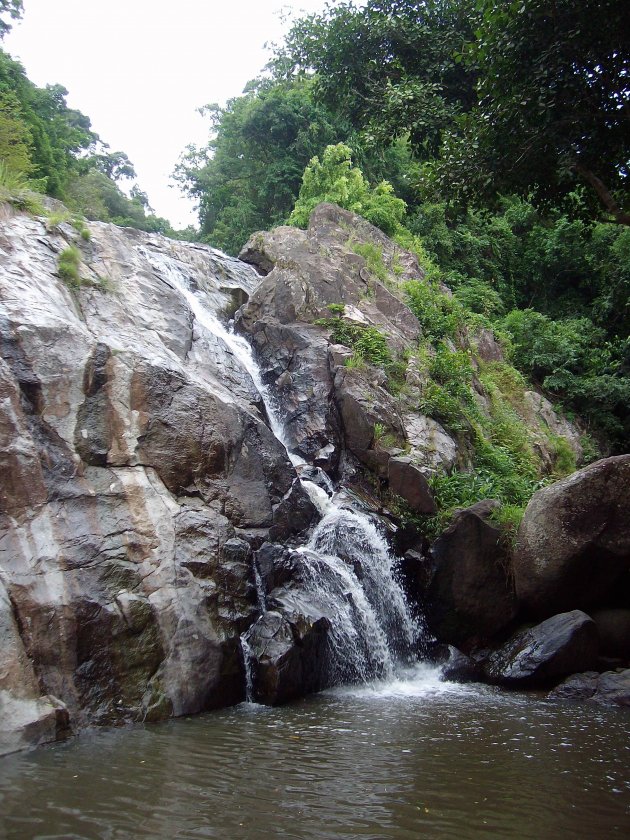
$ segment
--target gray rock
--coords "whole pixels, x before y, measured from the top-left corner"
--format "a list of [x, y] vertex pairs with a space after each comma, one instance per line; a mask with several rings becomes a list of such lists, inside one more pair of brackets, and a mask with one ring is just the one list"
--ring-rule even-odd
[[447, 681], [462, 683], [483, 681], [483, 673], [479, 664], [469, 657], [464, 654], [452, 645], [447, 646], [448, 652], [447, 657], [441, 664], [441, 674], [443, 679]]
[[568, 700], [586, 700], [603, 705], [630, 707], [630, 669], [605, 672], [601, 674], [592, 671], [573, 675], [562, 682], [548, 694], [548, 699], [557, 701]]
[[469, 640], [490, 638], [512, 621], [517, 614], [517, 604], [510, 573], [510, 559], [501, 537], [501, 531], [471, 510], [463, 510], [455, 515], [449, 528], [436, 540], [431, 549], [434, 565], [434, 573], [427, 592], [425, 612], [429, 628], [439, 640], [458, 646]]
[[569, 609], [605, 605], [616, 583], [630, 566], [630, 455], [623, 455], [599, 461], [534, 494], [527, 508], [520, 527], [514, 559], [514, 575], [518, 597], [533, 614], [542, 616]]
[[279, 705], [325, 687], [327, 683], [326, 672], [326, 643], [329, 621], [323, 616], [315, 618], [294, 613], [290, 618], [272, 610], [263, 614], [246, 635], [250, 654], [253, 685], [253, 695], [256, 701], [269, 705]]
[[429, 487], [428, 481], [419, 469], [412, 462], [409, 457], [394, 457], [389, 459], [388, 468], [389, 487], [395, 493], [403, 498], [414, 512], [422, 514], [431, 515], [435, 513], [437, 508]]
[[0, 676], [2, 751], [55, 739], [93, 724], [158, 719], [237, 702], [244, 697], [245, 683], [239, 636], [259, 614], [249, 544], [235, 539], [235, 528], [261, 542], [273, 531], [283, 540], [308, 526], [313, 510], [283, 449], [264, 423], [257, 394], [226, 341], [203, 327], [176, 286], [178, 282], [204, 299], [216, 314], [249, 295], [258, 278], [252, 270], [207, 248], [101, 224], [91, 224], [91, 244], [82, 251], [84, 285], [72, 294], [57, 277], [56, 258], [74, 232], [47, 231], [42, 221], [16, 215], [3, 224], [4, 251], [0, 256], [0, 567], [2, 585]]
[[543, 685], [555, 679], [590, 668], [596, 664], [599, 648], [599, 640], [596, 625], [589, 616], [578, 610], [554, 616], [533, 627], [517, 633], [500, 648], [490, 655], [484, 665], [485, 674], [490, 681], [507, 685], [517, 684], [534, 685]]

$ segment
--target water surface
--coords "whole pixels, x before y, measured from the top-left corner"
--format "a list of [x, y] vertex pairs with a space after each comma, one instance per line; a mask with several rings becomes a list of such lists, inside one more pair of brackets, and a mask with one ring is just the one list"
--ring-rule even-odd
[[531, 695], [505, 694], [493, 689], [440, 683], [434, 673], [420, 668], [403, 680], [359, 689], [338, 689], [277, 710], [245, 704], [233, 709], [152, 726], [87, 733], [74, 741], [0, 759], [0, 836], [11, 838], [295, 838], [302, 840], [353, 840], [357, 838], [544, 838], [630, 836], [630, 716], [629, 711], [574, 704], [556, 705]]

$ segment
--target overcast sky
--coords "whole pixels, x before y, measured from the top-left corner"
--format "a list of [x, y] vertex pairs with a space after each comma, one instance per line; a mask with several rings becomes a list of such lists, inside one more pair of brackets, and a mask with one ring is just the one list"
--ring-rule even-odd
[[177, 227], [197, 222], [189, 201], [183, 198], [176, 187], [169, 187], [169, 177], [180, 154], [189, 143], [204, 143], [207, 139], [207, 123], [195, 110], [204, 104], [224, 101], [241, 93], [246, 82], [257, 75], [269, 58], [264, 42], [279, 41], [286, 28], [281, 22], [279, 11], [314, 12], [323, 9], [326, 0], [300, 0], [284, 3], [280, 0], [178, 0], [167, 2], [153, 0], [24, 0], [24, 18], [5, 39], [3, 47], [25, 65], [29, 78], [37, 84], [60, 83], [69, 90], [68, 103], [90, 117], [93, 128], [112, 149], [125, 151], [135, 165], [140, 186], [146, 191], [157, 214], [167, 217]]

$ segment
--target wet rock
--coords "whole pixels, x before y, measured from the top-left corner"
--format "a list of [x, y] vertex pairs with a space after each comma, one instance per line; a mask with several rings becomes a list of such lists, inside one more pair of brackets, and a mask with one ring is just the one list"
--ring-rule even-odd
[[604, 705], [614, 705], [626, 707], [630, 707], [630, 669], [620, 670], [622, 671], [610, 672], [606, 672], [600, 675], [595, 693], [591, 699], [595, 702]]
[[[270, 232], [254, 234], [241, 253], [241, 257], [258, 266], [267, 274], [239, 314], [239, 328], [251, 336], [267, 382], [271, 385], [287, 424], [288, 440], [291, 448], [309, 460], [315, 459], [327, 470], [336, 470], [344, 441], [351, 448], [355, 443], [362, 454], [369, 448], [371, 440], [364, 441], [367, 431], [357, 427], [375, 423], [383, 420], [388, 427], [392, 424], [380, 411], [368, 412], [368, 405], [374, 388], [381, 390], [385, 380], [382, 371], [371, 370], [359, 394], [350, 394], [350, 382], [343, 379], [344, 364], [352, 355], [352, 350], [335, 345], [329, 346], [330, 331], [314, 322], [331, 316], [330, 305], [345, 304], [348, 315], [355, 321], [382, 330], [395, 356], [421, 335], [418, 321], [406, 306], [366, 269], [365, 260], [348, 245], [348, 226], [352, 227], [358, 241], [370, 242], [382, 249], [385, 262], [421, 277], [422, 272], [413, 259], [377, 229], [355, 215], [332, 205], [323, 204], [312, 213], [308, 232], [282, 226]], [[402, 426], [399, 420], [395, 433], [402, 436]], [[387, 401], [388, 395], [384, 392], [378, 397]], [[361, 409], [353, 396], [361, 397]], [[362, 416], [356, 421], [353, 416], [359, 411]], [[345, 415], [340, 423], [339, 410]], [[387, 411], [395, 410], [393, 403]]]
[[462, 683], [483, 681], [483, 671], [479, 664], [456, 648], [448, 644], [447, 649], [446, 657], [440, 661], [442, 678], [447, 681]]
[[630, 455], [623, 455], [599, 461], [550, 486], [538, 491], [531, 499], [520, 527], [514, 559], [514, 575], [518, 597], [533, 614], [542, 616], [569, 609], [605, 606], [617, 583], [630, 566]]
[[472, 510], [463, 510], [455, 515], [449, 528], [436, 540], [431, 549], [435, 569], [426, 596], [426, 616], [429, 628], [440, 640], [459, 646], [468, 640], [489, 638], [508, 625], [516, 616], [517, 604], [510, 573], [510, 559], [502, 540], [500, 530], [483, 519]]
[[70, 734], [68, 711], [63, 703], [53, 696], [41, 693], [33, 663], [29, 658], [19, 631], [14, 607], [3, 584], [0, 579], [0, 755], [39, 744], [63, 739]]
[[489, 656], [484, 665], [485, 674], [490, 681], [507, 685], [517, 684], [541, 685], [569, 674], [591, 668], [596, 663], [599, 649], [599, 639], [596, 625], [589, 616], [578, 610], [554, 616], [531, 628], [519, 632]]
[[417, 610], [424, 610], [426, 603], [427, 592], [435, 571], [435, 564], [432, 557], [409, 548], [404, 554], [398, 563], [398, 571], [408, 602], [415, 605]]
[[253, 384], [224, 339], [203, 327], [180, 288], [193, 291], [217, 314], [248, 294], [256, 281], [254, 271], [207, 248], [91, 223], [91, 243], [82, 252], [84, 285], [71, 294], [57, 276], [57, 256], [75, 232], [47, 231], [41, 220], [15, 215], [3, 224], [4, 249], [0, 263], [0, 530], [1, 624], [0, 685], [3, 750], [50, 740], [93, 724], [161, 719], [240, 701], [246, 684], [238, 634], [254, 621], [258, 610], [249, 545], [234, 541], [236, 528], [262, 542], [274, 526], [288, 539], [308, 518], [287, 454], [265, 425]]
[[573, 675], [562, 682], [548, 694], [548, 699], [557, 701], [568, 700], [586, 700], [603, 705], [630, 707], [630, 669], [600, 673], [592, 671]]
[[272, 610], [260, 617], [246, 635], [249, 652], [253, 686], [253, 695], [256, 701], [269, 705], [280, 705], [326, 686], [326, 643], [329, 621], [324, 616], [316, 617], [294, 614], [290, 618]]
[[581, 673], [574, 674], [564, 680], [547, 695], [548, 699], [553, 700], [584, 700], [592, 698], [597, 689], [597, 685], [600, 675], [598, 671], [589, 671]]
[[431, 515], [435, 513], [437, 508], [429, 487], [428, 481], [419, 469], [412, 462], [409, 457], [394, 457], [389, 459], [388, 466], [389, 487], [396, 494], [402, 497], [409, 505], [412, 511], [422, 514]]

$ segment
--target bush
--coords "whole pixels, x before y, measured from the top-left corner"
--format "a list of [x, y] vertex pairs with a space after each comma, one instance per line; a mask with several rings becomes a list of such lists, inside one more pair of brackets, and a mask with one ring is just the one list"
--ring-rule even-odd
[[57, 270], [59, 275], [64, 282], [73, 289], [77, 289], [81, 286], [82, 282], [79, 272], [79, 268], [81, 261], [81, 256], [79, 250], [72, 246], [65, 249], [59, 254]]
[[391, 185], [385, 180], [372, 189], [359, 168], [352, 166], [351, 151], [347, 145], [340, 144], [327, 146], [321, 159], [316, 156], [312, 158], [304, 173], [299, 195], [294, 208], [287, 221], [288, 224], [303, 228], [307, 228], [311, 211], [321, 202], [330, 202], [360, 215], [389, 235], [393, 235], [400, 226], [406, 210], [405, 202], [395, 196]]

